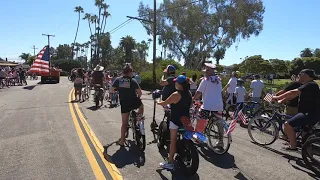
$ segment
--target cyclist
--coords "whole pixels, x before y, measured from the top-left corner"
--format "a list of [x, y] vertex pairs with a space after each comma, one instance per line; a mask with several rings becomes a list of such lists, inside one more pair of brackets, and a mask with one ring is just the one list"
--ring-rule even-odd
[[175, 88], [175, 83], [172, 81], [175, 79], [176, 69], [173, 65], [168, 65], [166, 69], [164, 69], [163, 73], [165, 74], [163, 75], [159, 84], [161, 85], [159, 86], [163, 86], [162, 95], [162, 101], [166, 100], [176, 89]]
[[157, 103], [159, 104], [157, 105], [165, 106], [169, 104], [171, 105], [171, 117], [169, 126], [170, 132], [170, 144], [169, 157], [167, 162], [161, 163], [160, 162], [160, 167], [164, 168], [165, 169], [174, 170], [173, 159], [176, 152], [176, 147], [178, 128], [183, 126], [180, 120], [182, 116], [189, 117], [190, 117], [189, 110], [191, 105], [192, 99], [191, 92], [190, 94], [189, 88], [189, 84], [187, 79], [185, 75], [181, 75], [174, 79], [176, 91], [172, 94], [165, 100]]
[[237, 78], [238, 76], [236, 72], [232, 72], [231, 77], [228, 82], [226, 86], [223, 88], [223, 92], [227, 92], [227, 101], [225, 101], [229, 104], [233, 105], [237, 102], [234, 102], [234, 95], [235, 89], [237, 85]]
[[104, 87], [103, 85], [105, 80], [105, 76], [103, 72], [104, 69], [105, 68], [99, 65], [97, 65], [94, 69], [94, 70], [91, 75], [92, 77], [92, 85], [98, 84], [102, 86], [100, 87]]
[[19, 68], [19, 73], [20, 83], [22, 86], [23, 82], [25, 82], [27, 86], [26, 76], [26, 72], [21, 68]]
[[[215, 74], [216, 65], [215, 65], [211, 63], [205, 63], [205, 77], [201, 82], [193, 99], [194, 100], [198, 99], [201, 94], [202, 98], [203, 104], [199, 113], [199, 119], [200, 117], [199, 121], [198, 119], [197, 128], [200, 121], [205, 123], [201, 125], [199, 125], [203, 127], [199, 129], [203, 129], [205, 128], [211, 113], [215, 113], [216, 115], [220, 117], [223, 110], [222, 89], [222, 84], [220, 78]], [[222, 147], [223, 147], [223, 136], [224, 132], [223, 125], [222, 123], [216, 123], [218, 124], [219, 134], [219, 139], [216, 145]]]
[[299, 96], [298, 110], [298, 114], [297, 114], [287, 121], [284, 126], [284, 130], [289, 140], [290, 146], [284, 147], [283, 150], [293, 150], [293, 151], [297, 150], [296, 133], [294, 127], [303, 127], [307, 125], [311, 125], [315, 123], [319, 120], [320, 111], [320, 93], [318, 84], [314, 80], [318, 78], [314, 70], [310, 69], [303, 69], [298, 75], [299, 80], [303, 85], [298, 88], [286, 92], [278, 96], [274, 96], [273, 99], [278, 100], [279, 103], [285, 102], [293, 99]]
[[118, 143], [121, 146], [123, 146], [125, 141], [125, 136], [127, 132], [129, 113], [131, 110], [138, 109], [137, 116], [137, 121], [142, 121], [144, 120], [143, 113], [144, 109], [143, 108], [143, 104], [140, 98], [142, 94], [142, 91], [139, 85], [136, 81], [136, 80], [132, 78], [132, 74], [133, 70], [130, 64], [128, 62], [123, 69], [123, 76], [117, 78], [114, 82], [112, 86], [111, 92], [113, 93], [117, 90], [119, 92], [121, 109], [122, 120], [121, 133], [121, 137]]

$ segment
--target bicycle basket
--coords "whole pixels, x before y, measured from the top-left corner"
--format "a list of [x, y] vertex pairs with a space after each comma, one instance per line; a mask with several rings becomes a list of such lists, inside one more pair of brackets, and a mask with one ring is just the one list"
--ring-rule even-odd
[[186, 116], [182, 116], [180, 119], [180, 120], [183, 125], [184, 129], [188, 130], [189, 131], [194, 131], [194, 129], [192, 125], [191, 119], [190, 118]]

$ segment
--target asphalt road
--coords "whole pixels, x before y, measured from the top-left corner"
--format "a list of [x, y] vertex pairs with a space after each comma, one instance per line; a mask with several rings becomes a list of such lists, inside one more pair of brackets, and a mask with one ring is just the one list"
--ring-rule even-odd
[[[121, 148], [114, 143], [119, 139], [121, 122], [120, 108], [103, 107], [97, 110], [93, 108], [92, 98], [87, 102], [70, 104], [69, 94], [73, 84], [63, 77], [59, 84], [37, 84], [37, 81], [29, 81], [29, 87], [15, 87], [0, 89], [0, 179], [104, 179], [100, 177], [116, 177], [130, 180], [141, 179], [153, 180], [164, 179], [244, 179], [259, 179], [263, 180], [272, 179], [295, 179], [299, 180], [315, 179], [316, 177], [310, 170], [306, 169], [299, 153], [281, 151], [283, 140], [277, 140], [273, 145], [266, 147], [257, 146], [251, 142], [246, 129], [237, 126], [233, 134], [233, 140], [229, 153], [221, 156], [214, 154], [203, 148], [198, 148], [200, 155], [200, 165], [197, 175], [191, 178], [185, 178], [178, 172], [171, 172], [159, 169], [158, 164], [164, 160], [156, 145], [152, 143], [153, 137], [148, 126], [152, 119], [153, 102], [147, 92], [144, 92], [143, 99], [145, 106], [147, 146], [144, 154], [139, 153], [132, 140], [132, 134], [128, 139], [129, 147]], [[158, 107], [156, 117], [159, 122], [163, 116], [162, 109]], [[100, 149], [105, 151], [105, 156], [102, 160]], [[118, 169], [122, 175], [115, 176]], [[113, 171], [108, 175], [105, 171]]]

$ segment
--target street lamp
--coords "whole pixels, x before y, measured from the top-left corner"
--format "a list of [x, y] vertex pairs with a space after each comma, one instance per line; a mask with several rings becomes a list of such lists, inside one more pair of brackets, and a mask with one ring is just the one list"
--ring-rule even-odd
[[154, 88], [155, 88], [157, 83], [156, 80], [156, 50], [157, 50], [156, 47], [156, 0], [154, 0], [154, 6], [153, 17], [153, 21], [148, 20], [136, 17], [128, 16], [127, 17], [127, 18], [134, 19], [141, 21], [146, 21], [144, 22], [152, 23], [153, 27], [153, 80]]

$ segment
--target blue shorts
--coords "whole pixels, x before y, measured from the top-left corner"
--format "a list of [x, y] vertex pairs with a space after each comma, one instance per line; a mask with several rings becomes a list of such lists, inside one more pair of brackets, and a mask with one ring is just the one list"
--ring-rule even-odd
[[308, 125], [313, 125], [317, 123], [319, 121], [320, 117], [317, 115], [316, 114], [314, 115], [309, 114], [307, 115], [303, 113], [299, 113], [297, 114], [287, 121], [290, 126], [295, 127], [304, 127]]

